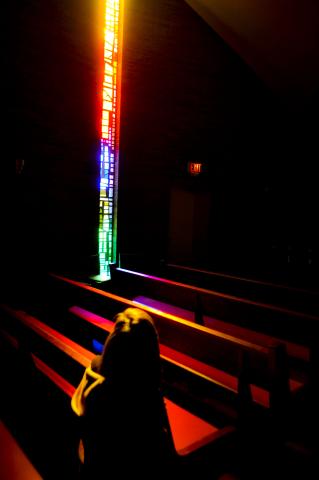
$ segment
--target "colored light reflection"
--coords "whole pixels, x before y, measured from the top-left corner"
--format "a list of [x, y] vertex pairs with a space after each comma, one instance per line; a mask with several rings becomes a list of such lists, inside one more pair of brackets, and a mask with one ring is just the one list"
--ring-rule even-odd
[[103, 352], [103, 347], [104, 347], [102, 343], [95, 339], [93, 339], [92, 342], [92, 347], [94, 352], [98, 354], [102, 354]]
[[121, 41], [123, 0], [105, 0], [104, 53], [104, 68], [102, 114], [101, 139], [100, 162], [100, 187], [99, 210], [99, 257], [100, 279], [105, 280], [110, 279], [110, 264], [116, 262], [117, 226], [117, 197], [118, 175], [119, 145], [120, 90]]

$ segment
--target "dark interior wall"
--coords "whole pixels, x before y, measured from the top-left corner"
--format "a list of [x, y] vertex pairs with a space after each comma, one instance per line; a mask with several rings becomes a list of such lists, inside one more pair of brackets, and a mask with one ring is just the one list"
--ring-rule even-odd
[[10, 136], [10, 155], [13, 165], [16, 158], [24, 158], [25, 166], [20, 176], [16, 178], [16, 206], [15, 237], [18, 244], [14, 255], [20, 267], [28, 257], [28, 266], [38, 264], [42, 267], [57, 268], [83, 267], [83, 259], [96, 253], [98, 188], [97, 181], [98, 170], [97, 153], [100, 125], [101, 63], [98, 28], [102, 18], [98, 13], [97, 3], [83, 0], [61, 2], [50, 0], [44, 2], [35, 0], [24, 1], [14, 0], [8, 6], [9, 14], [7, 18], [11, 26], [9, 36], [10, 40], [7, 53], [10, 90], [9, 116]]
[[[196, 232], [184, 231], [189, 247], [187, 261], [228, 270], [256, 268], [262, 270], [273, 262], [272, 269], [286, 268], [289, 256], [307, 264], [310, 257], [315, 261], [318, 240], [315, 223], [318, 193], [315, 171], [318, 153], [317, 126], [318, 95], [315, 90], [298, 101], [272, 91], [240, 57], [182, 0], [126, 0], [123, 59], [119, 199], [119, 250], [123, 253], [151, 255], [157, 258], [169, 258], [175, 239], [172, 227], [172, 192], [182, 191], [189, 200], [193, 194], [196, 219], [183, 218]], [[90, 268], [86, 261], [97, 253], [98, 158], [103, 44], [103, 2], [71, 0], [65, 3], [54, 0], [13, 0], [6, 5], [8, 23], [6, 66], [8, 77], [8, 139], [11, 164], [21, 157], [25, 160], [24, 170], [17, 180], [10, 202], [14, 208], [6, 228], [10, 232], [5, 258], [13, 258], [18, 269], [26, 261], [29, 268], [36, 259], [41, 267], [83, 270]], [[187, 161], [204, 162], [204, 174], [194, 178], [187, 175]], [[200, 249], [199, 231], [206, 250]]]
[[[194, 231], [181, 247], [193, 244], [183, 261], [223, 269], [262, 273], [270, 270], [277, 274], [290, 272], [291, 268], [302, 274], [316, 268], [318, 240], [315, 223], [318, 200], [314, 159], [318, 152], [316, 136], [318, 97], [315, 88], [296, 96], [291, 94], [290, 83], [282, 83], [280, 91], [262, 80], [250, 66], [236, 53], [183, 2], [176, 0], [151, 2], [126, 2], [126, 22], [124, 34], [123, 100], [122, 109], [119, 228], [120, 251], [150, 254], [179, 261], [178, 255], [170, 257], [172, 243], [177, 252], [176, 240], [169, 237], [179, 228], [170, 228], [172, 212], [170, 205], [172, 190], [210, 193], [209, 225], [203, 238], [203, 249], [198, 249], [199, 242]], [[186, 172], [187, 160], [204, 162], [205, 172], [200, 178], [190, 178]], [[196, 211], [197, 218], [187, 222], [194, 229], [200, 229], [198, 217], [202, 212]], [[181, 210], [181, 229], [186, 213]], [[273, 33], [268, 30], [269, 40]], [[199, 203], [194, 196], [194, 205]]]
[[[222, 147], [223, 142], [227, 143], [228, 134], [225, 128], [236, 129], [238, 110], [233, 103], [240, 102], [235, 78], [242, 67], [240, 63], [205, 24], [191, 10], [184, 2], [171, 0], [150, 2], [126, 2], [122, 86], [121, 148], [119, 206], [119, 230], [120, 252], [143, 252], [160, 256], [166, 254], [167, 245], [170, 191], [173, 184], [184, 178], [187, 160], [199, 158], [211, 151]], [[211, 134], [222, 135], [216, 144]]]
[[[152, 253], [159, 257], [168, 255], [170, 238], [169, 226], [171, 190], [176, 187], [192, 191], [201, 190], [211, 192], [210, 227], [206, 233], [209, 238], [206, 263], [213, 261], [242, 255], [243, 247], [247, 252], [258, 242], [263, 244], [265, 232], [274, 228], [272, 220], [264, 218], [264, 190], [268, 188], [267, 177], [271, 177], [275, 139], [274, 119], [278, 116], [277, 100], [249, 67], [183, 2], [176, 0], [149, 2], [145, 1], [138, 2], [126, 1], [124, 45], [122, 96], [120, 186], [119, 227], [120, 251]], [[201, 179], [193, 179], [188, 176], [186, 168], [188, 161], [204, 162], [206, 170]], [[192, 251], [188, 260], [196, 262], [196, 252]]]
[[281, 93], [285, 97], [289, 97], [295, 101], [299, 97], [303, 97], [306, 93], [318, 88], [319, 76], [319, 59], [318, 54], [319, 32], [319, 3], [315, 0], [268, 0], [261, 2], [254, 0], [241, 0], [235, 4], [232, 0], [185, 0], [225, 41], [229, 45], [254, 69], [259, 77], [274, 90]]

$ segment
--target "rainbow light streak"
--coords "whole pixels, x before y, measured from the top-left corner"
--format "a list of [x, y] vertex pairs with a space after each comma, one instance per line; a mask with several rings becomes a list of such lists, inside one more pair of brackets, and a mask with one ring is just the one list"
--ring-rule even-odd
[[100, 280], [106, 280], [110, 278], [110, 264], [116, 262], [117, 226], [117, 199], [118, 177], [119, 142], [120, 93], [120, 81], [121, 49], [123, 0], [105, 0], [104, 56], [104, 68], [102, 114], [100, 163], [100, 187], [99, 210], [99, 254]]

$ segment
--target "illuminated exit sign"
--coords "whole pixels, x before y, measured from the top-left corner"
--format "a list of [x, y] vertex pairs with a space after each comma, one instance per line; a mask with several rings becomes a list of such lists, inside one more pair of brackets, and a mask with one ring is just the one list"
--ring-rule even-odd
[[201, 173], [202, 173], [203, 168], [203, 164], [202, 163], [188, 162], [188, 172], [192, 175], [198, 175]]

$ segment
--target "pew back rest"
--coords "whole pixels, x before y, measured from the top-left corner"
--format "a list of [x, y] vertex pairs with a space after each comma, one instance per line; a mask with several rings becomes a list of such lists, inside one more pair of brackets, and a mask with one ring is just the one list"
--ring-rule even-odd
[[272, 365], [274, 356], [280, 344], [275, 342], [262, 345], [255, 344], [199, 325], [195, 325], [191, 322], [168, 315], [164, 317], [154, 312], [152, 312], [158, 330], [161, 343], [174, 349], [185, 353], [202, 362], [219, 368], [232, 375], [239, 376], [243, 367], [243, 357], [245, 357], [245, 366], [247, 377], [251, 383], [257, 384], [264, 388], [269, 389], [276, 365]]
[[[277, 397], [288, 397], [290, 388], [285, 346], [278, 342], [265, 342], [263, 345], [245, 341], [193, 323], [149, 307], [142, 308], [149, 313], [153, 318], [159, 333], [160, 342], [164, 345], [191, 356], [204, 363], [223, 370], [229, 374], [237, 376], [239, 380], [248, 384], [255, 384], [269, 391], [270, 405], [277, 403]], [[52, 274], [51, 279], [61, 291], [66, 288], [73, 301], [80, 298], [81, 302], [94, 304], [95, 308], [100, 305], [103, 311], [109, 311], [114, 314], [128, 307], [141, 307], [138, 304], [125, 298], [67, 278]]]
[[306, 346], [311, 346], [313, 333], [318, 329], [319, 319], [318, 315], [306, 313], [283, 307], [219, 292], [149, 275], [118, 268], [113, 270], [115, 285], [120, 285], [129, 292], [141, 294], [158, 298], [195, 312], [199, 308], [203, 314], [245, 327]]

